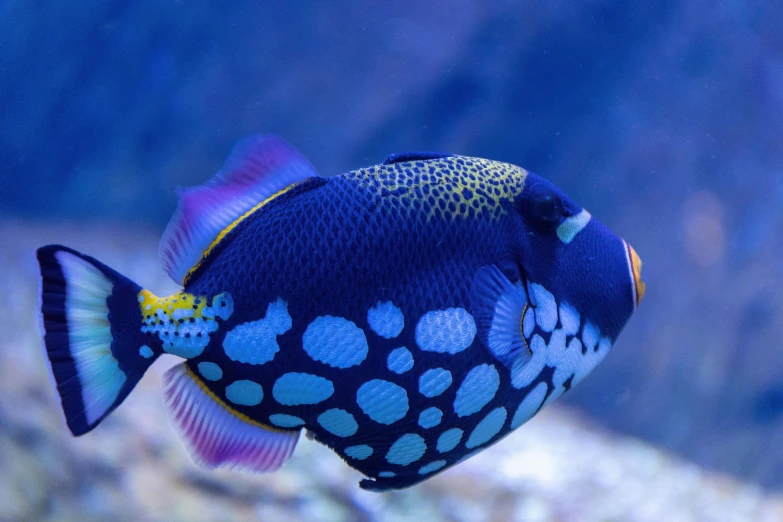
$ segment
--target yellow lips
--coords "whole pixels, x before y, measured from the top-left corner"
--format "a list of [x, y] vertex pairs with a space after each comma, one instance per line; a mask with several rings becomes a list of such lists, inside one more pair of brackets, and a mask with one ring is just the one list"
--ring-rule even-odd
[[641, 302], [646, 290], [646, 284], [641, 275], [642, 261], [634, 249], [626, 241], [629, 262], [629, 266], [634, 285], [634, 289], [635, 305], [638, 306]]

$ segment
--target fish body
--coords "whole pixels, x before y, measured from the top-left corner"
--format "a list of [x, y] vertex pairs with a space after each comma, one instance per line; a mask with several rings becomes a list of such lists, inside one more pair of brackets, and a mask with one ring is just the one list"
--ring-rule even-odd
[[[385, 163], [324, 179], [286, 143], [274, 137], [253, 137], [239, 144], [220, 173], [204, 186], [186, 191], [162, 241], [162, 257], [170, 275], [183, 283], [183, 291], [161, 299], [89, 257], [58, 245], [40, 248], [45, 341], [69, 426], [76, 435], [91, 430], [123, 399], [156, 357], [167, 352], [187, 359], [164, 376], [164, 393], [168, 413], [197, 462], [207, 467], [230, 466], [265, 472], [276, 469], [291, 455], [302, 428], [368, 477], [360, 485], [376, 491], [407, 487], [436, 474], [497, 441], [586, 376], [603, 359], [644, 294], [639, 261], [635, 251], [549, 182], [514, 165], [478, 158], [426, 153], [392, 155]], [[102, 345], [104, 356], [102, 374], [89, 364]], [[92, 300], [78, 293], [84, 279], [93, 283]], [[90, 312], [97, 320], [84, 325]]]

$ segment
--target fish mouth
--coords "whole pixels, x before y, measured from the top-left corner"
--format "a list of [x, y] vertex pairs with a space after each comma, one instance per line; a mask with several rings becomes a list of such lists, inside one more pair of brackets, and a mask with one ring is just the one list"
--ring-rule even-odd
[[641, 302], [646, 290], [646, 280], [641, 276], [642, 264], [641, 259], [631, 245], [623, 240], [623, 242], [626, 248], [626, 256], [628, 264], [630, 276], [632, 281], [634, 308], [638, 307]]

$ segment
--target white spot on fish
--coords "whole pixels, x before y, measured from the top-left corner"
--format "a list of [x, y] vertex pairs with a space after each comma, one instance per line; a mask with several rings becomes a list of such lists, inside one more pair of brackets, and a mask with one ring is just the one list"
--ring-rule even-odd
[[596, 349], [589, 350], [584, 354], [582, 362], [577, 368], [572, 382], [572, 386], [576, 385], [584, 379], [607, 355], [611, 348], [611, 340], [607, 337], [601, 337]]
[[558, 319], [558, 307], [554, 297], [551, 293], [542, 286], [533, 282], [532, 287], [536, 302], [535, 311], [536, 320], [540, 328], [547, 332], [551, 332], [556, 326]]
[[508, 413], [504, 407], [500, 407], [493, 410], [483, 419], [477, 424], [466, 443], [466, 448], [471, 449], [487, 443], [501, 431], [505, 422]]
[[291, 428], [300, 426], [304, 425], [305, 421], [298, 417], [290, 415], [284, 414], [273, 414], [269, 416], [270, 422], [276, 426], [286, 428]]
[[386, 460], [390, 463], [405, 466], [420, 459], [424, 454], [426, 450], [426, 444], [423, 438], [416, 434], [404, 434], [393, 443], [386, 455]]
[[373, 452], [373, 448], [367, 445], [359, 445], [355, 446], [345, 447], [344, 453], [349, 457], [358, 460], [363, 460], [371, 456]]
[[419, 416], [418, 423], [421, 427], [426, 429], [431, 428], [440, 424], [442, 418], [443, 412], [439, 409], [435, 407], [430, 407], [421, 412]]
[[[177, 320], [191, 317], [195, 314], [193, 308], [189, 309], [180, 308], [172, 311], [172, 317]], [[169, 309], [173, 308], [170, 304]]]
[[579, 214], [567, 218], [557, 227], [556, 234], [563, 244], [568, 244], [586, 227], [592, 217], [589, 212], [583, 209]]
[[414, 362], [412, 354], [408, 349], [404, 347], [393, 349], [389, 354], [387, 360], [387, 365], [389, 370], [397, 374], [401, 374], [410, 370], [413, 366]]
[[311, 404], [316, 404], [325, 400], [332, 396], [334, 392], [334, 387], [331, 381], [322, 377], [305, 373], [292, 372], [285, 374], [278, 378], [273, 387], [272, 393], [275, 400], [280, 404], [289, 406]]
[[511, 422], [511, 429], [515, 429], [531, 419], [535, 413], [539, 410], [546, 395], [548, 387], [546, 383], [542, 382], [537, 385], [527, 394], [518, 407]]
[[523, 320], [523, 334], [525, 339], [529, 339], [533, 332], [535, 327], [535, 312], [533, 308], [528, 308], [525, 313]]
[[588, 321], [584, 326], [582, 334], [582, 342], [588, 353], [593, 351], [600, 337], [600, 333], [597, 327]]
[[364, 413], [376, 422], [388, 425], [402, 419], [407, 413], [409, 405], [407, 393], [405, 389], [389, 381], [374, 379], [361, 385], [357, 392], [357, 403]]
[[404, 327], [404, 316], [399, 308], [389, 301], [383, 303], [379, 301], [375, 307], [369, 309], [367, 319], [370, 326], [373, 331], [380, 336], [389, 339], [399, 336]]
[[[153, 315], [145, 320], [140, 332], [156, 334], [162, 342], [162, 347], [165, 352], [185, 358], [192, 358], [200, 355], [209, 343], [211, 334], [218, 330], [218, 324], [214, 318], [228, 319], [233, 312], [234, 305], [232, 297], [227, 293], [222, 293], [215, 296], [211, 307], [203, 307], [200, 317], [194, 316], [191, 309], [189, 314], [174, 309], [171, 316], [162, 308], [156, 308]], [[174, 315], [182, 317], [175, 319]]]
[[574, 335], [578, 332], [580, 324], [580, 315], [572, 305], [562, 301], [559, 307], [560, 319], [564, 333], [568, 336]]
[[459, 443], [464, 432], [458, 428], [452, 428], [444, 432], [439, 436], [436, 447], [439, 453], [443, 453], [448, 452], [455, 448]]
[[448, 463], [444, 460], [437, 460], [439, 461], [434, 461], [420, 468], [418, 472], [421, 476], [427, 474], [437, 471], [441, 469]]
[[226, 334], [223, 345], [226, 354], [231, 360], [243, 363], [259, 365], [271, 361], [279, 350], [277, 337], [287, 332], [292, 327], [292, 320], [287, 310], [287, 303], [280, 298], [269, 304], [264, 318], [259, 320], [240, 324]]
[[475, 413], [479, 411], [493, 399], [498, 389], [500, 380], [499, 375], [494, 365], [482, 364], [471, 369], [468, 373], [457, 391], [454, 403], [454, 410], [459, 417], [467, 416]]
[[323, 428], [338, 437], [348, 437], [354, 435], [358, 429], [358, 425], [353, 415], [342, 409], [335, 408], [326, 411], [318, 416], [317, 421]]
[[261, 385], [249, 380], [238, 380], [227, 386], [225, 393], [228, 400], [239, 405], [250, 406], [254, 406], [260, 403], [263, 398], [263, 391]]
[[307, 328], [303, 336], [303, 348], [312, 359], [337, 368], [348, 368], [359, 364], [366, 358], [368, 351], [367, 339], [363, 331], [352, 322], [340, 317], [327, 316], [317, 317]]
[[416, 326], [415, 334], [417, 344], [422, 350], [432, 352], [455, 354], [464, 350], [472, 344], [476, 334], [476, 327], [473, 317], [465, 310], [461, 308], [450, 308], [445, 310], [431, 311], [423, 315]]
[[139, 353], [143, 358], [147, 359], [151, 358], [154, 354], [152, 349], [148, 346], [144, 345], [139, 348]]
[[234, 302], [232, 296], [228, 293], [224, 292], [217, 295], [213, 298], [212, 306], [203, 307], [202, 316], [206, 318], [213, 318], [218, 317], [226, 321], [233, 313], [234, 309]]
[[441, 394], [452, 384], [452, 376], [450, 371], [442, 368], [436, 368], [425, 371], [421, 376], [419, 380], [419, 392], [426, 397], [431, 398]]
[[200, 373], [206, 380], [211, 381], [216, 381], [221, 379], [223, 375], [223, 372], [219, 365], [212, 362], [200, 362], [198, 365], [198, 369]]
[[523, 388], [531, 384], [538, 376], [545, 367], [547, 359], [546, 348], [546, 344], [542, 337], [536, 334], [530, 342], [529, 347], [533, 355], [529, 360], [525, 361], [519, 358], [514, 361], [511, 370], [512, 386], [518, 389]]

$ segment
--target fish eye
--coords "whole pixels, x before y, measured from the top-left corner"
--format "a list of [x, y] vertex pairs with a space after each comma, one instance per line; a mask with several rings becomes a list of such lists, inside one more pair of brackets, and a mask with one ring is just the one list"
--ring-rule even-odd
[[559, 196], [550, 189], [544, 186], [540, 186], [535, 188], [528, 201], [526, 212], [534, 225], [542, 232], [550, 231], [558, 226], [564, 214], [564, 209], [563, 204]]

